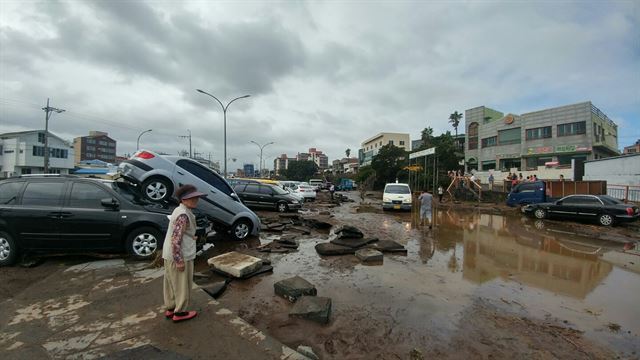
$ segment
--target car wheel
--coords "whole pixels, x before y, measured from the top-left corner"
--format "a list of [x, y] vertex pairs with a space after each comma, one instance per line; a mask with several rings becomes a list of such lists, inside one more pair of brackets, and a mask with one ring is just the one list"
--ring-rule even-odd
[[612, 216], [609, 214], [602, 214], [598, 217], [598, 221], [601, 225], [606, 226], [611, 226], [614, 222], [613, 216]]
[[160, 232], [152, 227], [144, 226], [135, 229], [130, 233], [127, 239], [127, 252], [133, 256], [134, 258], [143, 260], [153, 258], [158, 250], [161, 246], [162, 241]]
[[521, 204], [520, 207], [520, 212], [524, 214], [526, 213], [525, 209], [527, 205], [528, 204]]
[[9, 234], [5, 232], [0, 232], [0, 266], [5, 266], [12, 265], [15, 261], [18, 254], [18, 250], [15, 242]]
[[238, 219], [232, 226], [230, 230], [232, 238], [235, 240], [243, 240], [247, 238], [251, 233], [252, 227], [252, 223], [247, 219]]
[[283, 202], [279, 202], [278, 204], [277, 202], [276, 208], [278, 212], [283, 213], [288, 211], [288, 206], [287, 204]]
[[172, 196], [173, 192], [173, 187], [171, 183], [168, 179], [164, 178], [157, 177], [153, 177], [144, 181], [141, 187], [144, 196], [148, 199], [155, 202], [159, 202], [163, 200], [166, 200]]
[[540, 219], [542, 219], [546, 218], [547, 214], [547, 212], [543, 209], [539, 208], [535, 210], [534, 213], [535, 218]]

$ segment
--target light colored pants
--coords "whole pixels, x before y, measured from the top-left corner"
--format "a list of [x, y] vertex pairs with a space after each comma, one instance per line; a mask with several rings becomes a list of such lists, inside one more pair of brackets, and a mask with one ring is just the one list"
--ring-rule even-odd
[[426, 207], [420, 209], [420, 219], [423, 220], [426, 218], [430, 221], [428, 222], [431, 223], [432, 219], [432, 213], [431, 208], [426, 208]]
[[185, 261], [185, 268], [183, 272], [178, 271], [175, 261], [164, 259], [164, 265], [165, 269], [163, 295], [164, 295], [164, 305], [167, 310], [173, 310], [176, 312], [180, 312], [187, 311], [189, 304], [192, 285], [194, 266], [193, 260], [189, 261]]

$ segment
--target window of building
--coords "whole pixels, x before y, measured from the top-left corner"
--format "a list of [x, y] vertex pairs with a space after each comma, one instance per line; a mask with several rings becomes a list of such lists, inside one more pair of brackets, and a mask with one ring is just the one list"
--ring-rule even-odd
[[14, 150], [6, 150], [3, 152], [8, 154], [9, 153], [14, 153]]
[[521, 144], [521, 128], [514, 128], [513, 129], [503, 130], [498, 131], [498, 142], [500, 145]]
[[27, 186], [22, 197], [22, 205], [43, 206], [54, 206], [59, 204], [64, 183], [60, 182], [35, 182], [27, 184]]
[[552, 136], [552, 130], [551, 126], [546, 126], [548, 127], [543, 127], [530, 129], [526, 129], [526, 140], [532, 140], [546, 138], [551, 138]]
[[482, 161], [481, 168], [482, 171], [493, 170], [497, 169], [496, 168], [496, 161], [494, 160], [490, 161]]
[[557, 136], [566, 136], [582, 134], [586, 134], [586, 124], [585, 120], [580, 122], [569, 123], [557, 125]]
[[44, 147], [40, 146], [33, 146], [32, 151], [32, 155], [34, 156], [43, 157], [44, 155]]
[[490, 137], [482, 139], [482, 148], [497, 146], [497, 136], [492, 136], [494, 137]]
[[0, 145], [0, 157], [3, 152], [3, 145]]
[[87, 152], [86, 155], [85, 153], [86, 158], [93, 158], [95, 157], [94, 153]]
[[518, 171], [521, 170], [521, 159], [517, 158], [519, 159], [501, 159], [500, 162], [500, 167], [504, 172], [509, 171], [513, 168], [517, 168]]
[[478, 123], [474, 122], [468, 126], [468, 134], [469, 138], [468, 149], [470, 150], [477, 149], [478, 147]]
[[95, 146], [86, 146], [86, 150], [89, 151], [93, 151], [95, 150]]
[[526, 169], [529, 170], [536, 170], [538, 166], [543, 166], [546, 164], [545, 163], [553, 161], [552, 157], [531, 157], [526, 159]]
[[94, 139], [88, 138], [87, 140], [86, 138], [86, 143], [89, 144], [96, 144], [96, 140]]
[[103, 199], [112, 197], [113, 196], [103, 189], [93, 184], [85, 183], [74, 183], [71, 192], [69, 199], [69, 207], [88, 208], [102, 208], [101, 201]]
[[392, 145], [394, 145], [394, 141], [393, 140], [389, 140], [389, 144]]
[[45, 140], [45, 134], [43, 133], [38, 133], [38, 142], [44, 144]]
[[399, 145], [404, 146], [405, 144], [405, 142], [403, 141], [399, 141]]
[[107, 144], [107, 142], [105, 141], [99, 141], [99, 145], [106, 146]]

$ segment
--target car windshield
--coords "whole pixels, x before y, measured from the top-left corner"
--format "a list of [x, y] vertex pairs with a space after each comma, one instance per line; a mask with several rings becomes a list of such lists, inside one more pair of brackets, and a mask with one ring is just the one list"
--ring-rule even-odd
[[289, 194], [289, 192], [277, 186], [272, 186], [272, 188], [276, 194], [280, 195], [284, 195]]
[[384, 193], [397, 194], [410, 194], [410, 191], [408, 186], [404, 185], [389, 185], [385, 188]]
[[604, 196], [599, 196], [599, 197], [602, 201], [604, 204], [611, 205], [623, 204], [624, 203], [620, 200], [607, 195], [602, 195]]

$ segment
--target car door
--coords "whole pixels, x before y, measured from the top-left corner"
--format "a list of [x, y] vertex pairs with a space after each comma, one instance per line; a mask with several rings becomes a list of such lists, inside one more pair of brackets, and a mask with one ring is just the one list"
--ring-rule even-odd
[[259, 207], [261, 206], [260, 199], [260, 184], [247, 184], [244, 190], [243, 195], [243, 201], [244, 199], [247, 206]]
[[260, 206], [265, 207], [274, 207], [278, 199], [277, 199], [273, 190], [270, 186], [266, 185], [259, 185], [259, 200]]
[[93, 183], [89, 181], [74, 181], [69, 184], [66, 198], [61, 210], [60, 237], [60, 245], [66, 249], [83, 250], [95, 250], [120, 248], [122, 243], [117, 237], [121, 232], [120, 214], [118, 207], [106, 207], [101, 204], [102, 199], [116, 199], [116, 196], [97, 183]]
[[558, 204], [552, 207], [553, 214], [557, 217], [559, 217], [571, 219], [575, 219], [577, 216], [577, 210], [582, 204], [581, 196], [577, 195], [570, 195], [560, 200]]
[[60, 216], [63, 194], [66, 185], [66, 181], [52, 180], [42, 181], [28, 181], [20, 198], [20, 203], [14, 206], [12, 210], [15, 233], [25, 248], [36, 249], [54, 249], [59, 247]]
[[593, 196], [579, 196], [581, 204], [575, 206], [576, 218], [593, 221], [595, 220], [602, 211], [603, 204], [599, 199]]
[[13, 210], [14, 206], [18, 203], [18, 199], [25, 182], [23, 181], [11, 181], [0, 184], [0, 228], [5, 229], [12, 235], [16, 234], [14, 226], [15, 213]]

